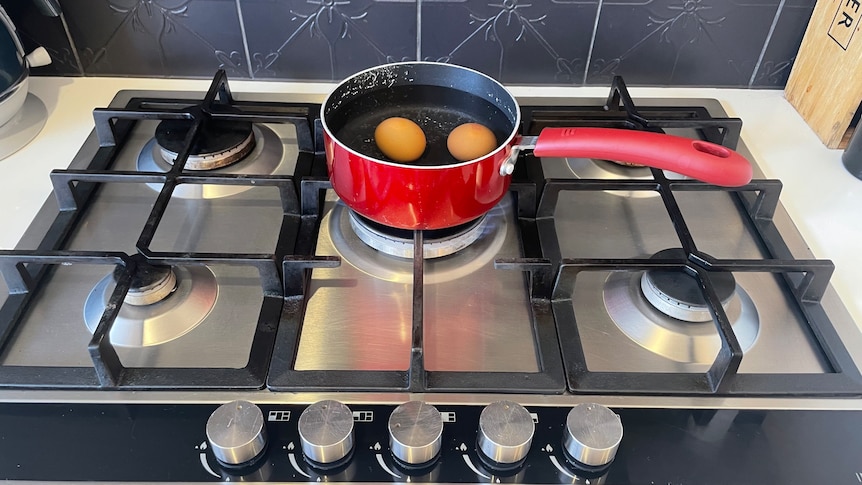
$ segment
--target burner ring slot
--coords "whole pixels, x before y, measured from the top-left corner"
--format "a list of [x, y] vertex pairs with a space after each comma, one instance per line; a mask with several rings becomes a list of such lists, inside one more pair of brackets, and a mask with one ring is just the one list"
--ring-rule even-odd
[[[152, 283], [130, 288], [127, 293], [124, 302], [131, 305], [144, 306], [160, 302], [172, 294], [177, 289], [177, 280], [176, 275], [172, 268], [166, 266], [160, 273]], [[164, 268], [152, 267], [161, 271]]]
[[[641, 278], [641, 289], [646, 300], [662, 313], [679, 320], [695, 323], [712, 321], [712, 316], [709, 307], [700, 291], [695, 279], [681, 270], [651, 270], [644, 272]], [[714, 273], [713, 278], [722, 306], [726, 309], [736, 290], [736, 283], [731, 273]]]
[[[362, 221], [353, 211], [349, 211], [350, 224], [358, 238], [371, 247], [389, 255], [402, 258], [413, 258], [413, 239], [404, 239], [381, 232]], [[423, 255], [425, 259], [439, 258], [453, 254], [467, 247], [481, 237], [485, 232], [486, 216], [484, 215], [469, 224], [461, 231], [450, 236], [437, 239], [426, 238], [423, 247]]]

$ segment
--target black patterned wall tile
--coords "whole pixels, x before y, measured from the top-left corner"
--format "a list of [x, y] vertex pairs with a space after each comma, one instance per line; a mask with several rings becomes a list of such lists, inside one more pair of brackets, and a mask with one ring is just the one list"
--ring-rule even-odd
[[593, 38], [598, 4], [598, 0], [422, 0], [422, 13], [421, 54], [424, 60], [443, 61], [470, 67], [486, 73], [505, 83], [520, 84], [582, 84]]
[[751, 80], [751, 87], [783, 88], [786, 84], [816, 2], [816, 0], [789, 0], [783, 5], [770, 38]]
[[232, 0], [93, 0], [88, 1], [62, 0], [61, 4], [86, 74], [97, 75], [211, 77], [217, 69], [224, 68], [231, 77], [249, 77], [249, 72], [236, 3]]
[[25, 51], [29, 53], [38, 46], [45, 47], [52, 59], [52, 63], [46, 66], [31, 69], [31, 75], [81, 75], [82, 73], [61, 18], [42, 15], [30, 1], [15, 0], [1, 2], [15, 25], [21, 39]]
[[416, 27], [417, 3], [413, 0], [400, 1], [372, 0], [241, 0], [240, 5], [252, 61], [252, 69], [254, 78], [274, 78], [300, 80], [340, 80], [366, 68], [389, 62], [416, 60], [417, 31]]
[[780, 0], [615, 0], [603, 3], [587, 82], [593, 84], [606, 84], [616, 74], [624, 75], [629, 84], [656, 85], [747, 86], [777, 13]]

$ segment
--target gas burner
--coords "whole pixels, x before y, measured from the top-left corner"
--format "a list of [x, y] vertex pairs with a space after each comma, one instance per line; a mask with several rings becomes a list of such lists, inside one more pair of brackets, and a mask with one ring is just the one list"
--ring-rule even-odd
[[[681, 269], [655, 269], [643, 272], [641, 279], [641, 289], [644, 296], [657, 310], [671, 317], [688, 322], [707, 322], [713, 319], [703, 293], [696, 278]], [[714, 272], [710, 274], [710, 279], [723, 307], [726, 308], [737, 288], [734, 276], [729, 272]], [[656, 253], [651, 259], [669, 258], [682, 252], [677, 249], [668, 249]]]
[[[171, 266], [153, 265], [143, 261], [139, 261], [132, 276], [129, 289], [124, 299], [125, 303], [132, 305], [141, 306], [153, 304], [162, 301], [175, 291], [177, 284], [176, 275]], [[115, 282], [122, 272], [123, 268], [117, 268], [114, 273]]]
[[[227, 174], [268, 175], [275, 174], [281, 163], [284, 152], [284, 143], [289, 143], [289, 140], [283, 140], [271, 129], [264, 125], [251, 125], [253, 143], [249, 147], [250, 152], [234, 163], [213, 170], [218, 173]], [[174, 190], [171, 197], [186, 199], [215, 199], [235, 195], [251, 189], [250, 185], [178, 184]], [[156, 137], [148, 141], [139, 154], [136, 165], [137, 171], [148, 172], [169, 172], [177, 153], [167, 152], [160, 146], [157, 133]], [[146, 184], [154, 190], [160, 191], [163, 184]], [[163, 127], [164, 121], [158, 125], [157, 130]]]
[[[210, 170], [224, 167], [241, 160], [253, 150], [255, 143], [255, 139], [251, 123], [246, 121], [210, 120], [203, 123], [184, 167], [187, 170]], [[155, 131], [155, 138], [165, 162], [173, 164], [179, 153], [184, 147], [188, 133], [193, 124], [193, 120], [165, 120], [160, 122]]]
[[[713, 363], [722, 343], [696, 278], [681, 270], [653, 270], [637, 272], [614, 272], [607, 278], [603, 293], [604, 303], [609, 315], [620, 330], [642, 347], [677, 362], [703, 364]], [[757, 339], [760, 323], [756, 307], [744, 289], [736, 284], [733, 275], [729, 273], [716, 272], [710, 274], [710, 278], [743, 351], [750, 349]], [[678, 250], [666, 250], [658, 253], [655, 257]]]
[[[413, 258], [413, 231], [389, 227], [371, 220], [349, 210], [350, 224], [359, 239], [371, 247], [389, 255], [402, 258]], [[425, 259], [439, 258], [453, 254], [465, 248], [480, 238], [485, 230], [485, 215], [474, 220], [451, 228], [427, 230], [423, 233], [424, 242], [423, 254]]]
[[[162, 344], [181, 337], [199, 325], [210, 312], [215, 304], [219, 292], [215, 275], [206, 266], [170, 267], [150, 266], [142, 271], [137, 271], [132, 280], [132, 285], [111, 329], [109, 336], [112, 345], [120, 347], [144, 347]], [[84, 319], [89, 331], [94, 333], [115, 288], [115, 274], [109, 274], [99, 281], [87, 297], [84, 307]]]
[[[342, 203], [338, 201], [320, 224], [328, 224], [333, 246], [346, 262], [373, 277], [387, 281], [406, 283], [411, 283], [413, 279], [412, 240], [410, 240], [406, 255], [394, 257], [372, 247], [359, 236], [354, 226], [356, 222], [355, 214]], [[425, 262], [424, 280], [426, 284], [441, 283], [466, 276], [492, 261], [502, 246], [507, 234], [507, 228], [504, 211], [510, 202], [505, 202], [495, 207], [476, 223], [476, 228], [464, 228], [474, 233], [475, 241], [446, 257], [435, 257]], [[429, 247], [426, 241], [424, 257], [428, 258]], [[440, 250], [432, 247], [432, 251]]]
[[629, 168], [648, 168], [642, 164], [629, 162], [610, 160], [598, 159], [594, 159], [594, 161], [613, 164], [618, 165], [622, 167]]
[[[650, 168], [642, 165], [597, 159], [575, 158], [565, 158], [566, 164], [574, 175], [580, 179], [625, 180], [653, 180]], [[648, 190], [627, 191], [611, 190], [604, 191], [619, 196], [634, 198], [644, 198], [655, 197], [659, 195], [658, 191]], [[668, 179], [677, 180], [686, 179], [682, 175], [664, 170], [664, 174]]]

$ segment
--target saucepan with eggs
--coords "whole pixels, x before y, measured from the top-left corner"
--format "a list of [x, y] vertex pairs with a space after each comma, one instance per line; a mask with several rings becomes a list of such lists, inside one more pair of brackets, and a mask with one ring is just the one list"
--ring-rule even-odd
[[546, 128], [535, 138], [520, 135], [520, 109], [514, 97], [497, 81], [477, 71], [450, 64], [426, 62], [408, 62], [383, 65], [362, 71], [341, 82], [328, 96], [320, 109], [329, 176], [336, 193], [347, 206], [371, 220], [400, 229], [442, 229], [470, 222], [492, 209], [507, 192], [518, 152], [531, 149], [536, 157], [575, 157], [604, 159], [634, 163], [671, 171], [712, 184], [737, 187], [749, 183], [753, 169], [744, 157], [725, 147], [703, 141], [650, 132], [603, 128]]

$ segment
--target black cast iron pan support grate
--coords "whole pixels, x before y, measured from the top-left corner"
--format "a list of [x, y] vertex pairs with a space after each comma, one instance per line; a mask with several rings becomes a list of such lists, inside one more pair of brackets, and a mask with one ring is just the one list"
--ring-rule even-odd
[[[688, 118], [676, 119], [667, 112], [667, 108], [661, 108], [665, 112], [658, 116], [651, 114], [644, 115], [636, 106], [621, 76], [615, 76], [612, 81], [610, 93], [603, 108], [610, 112], [617, 111], [625, 114], [626, 124], [629, 128], [651, 131], [661, 132], [665, 129], [674, 128], [698, 128], [703, 134], [705, 140], [735, 149], [739, 142], [743, 122], [737, 118], [715, 118], [709, 115], [702, 116], [701, 108], [685, 108], [682, 113], [692, 109], [698, 118]], [[643, 113], [649, 113], [646, 109]]]
[[[202, 102], [186, 99], [134, 98], [122, 109], [96, 109], [94, 115], [100, 147], [86, 170], [55, 170], [51, 175], [60, 212], [36, 251], [0, 251], [0, 270], [10, 285], [10, 296], [0, 310], [0, 350], [9, 343], [10, 336], [26, 311], [27, 305], [39, 291], [52, 266], [72, 264], [116, 264], [121, 275], [88, 349], [95, 366], [91, 368], [0, 366], [0, 387], [57, 388], [180, 389], [255, 389], [263, 387], [283, 302], [283, 287], [279, 262], [292, 251], [300, 222], [297, 190], [299, 177], [310, 172], [316, 147], [311, 135], [311, 123], [320, 107], [313, 105], [236, 101], [231, 97], [225, 73], [219, 70]], [[260, 275], [263, 301], [247, 367], [240, 369], [124, 368], [107, 337], [128, 287], [128, 282], [139, 256], [154, 264], [209, 265], [239, 265], [255, 267]], [[283, 215], [278, 241], [272, 254], [190, 253], [154, 252], [149, 247], [175, 187], [181, 184], [268, 186], [279, 188]], [[182, 170], [203, 118], [216, 119], [241, 119], [256, 123], [293, 123], [296, 128], [299, 153], [294, 177], [190, 172]], [[163, 187], [138, 240], [139, 255], [61, 251], [62, 247], [98, 187], [106, 183], [159, 183]], [[125, 142], [136, 120], [190, 119], [194, 123], [170, 172], [127, 172], [110, 170], [116, 155]]]
[[[35, 387], [72, 388], [98, 386], [100, 382], [116, 382], [121, 376], [121, 370], [115, 366], [120, 362], [116, 353], [104, 337], [120, 308], [116, 301], [121, 301], [129, 287], [131, 271], [124, 271], [100, 321], [88, 345], [88, 350], [94, 362], [94, 368], [5, 366], [0, 368], [2, 387], [33, 387], [33, 383], [38, 381], [40, 373], [49, 376], [45, 386]], [[91, 264], [114, 265], [128, 269], [134, 267], [134, 263], [128, 255], [114, 252], [56, 251], [16, 251], [2, 250], [0, 254], [0, 271], [9, 290], [9, 298], [0, 311], [0, 342], [5, 343], [14, 329], [17, 319], [21, 317], [27, 303], [33, 296], [38, 284], [31, 271], [38, 267], [42, 271], [55, 264]]]
[[[829, 260], [795, 260], [772, 219], [779, 202], [781, 183], [775, 180], [757, 180], [745, 187], [728, 189], [690, 181], [670, 181], [661, 170], [651, 169], [654, 180], [641, 181], [573, 180], [547, 180], [540, 184], [538, 208], [534, 219], [543, 256], [554, 262], [554, 269], [545, 271], [545, 289], [533, 290], [551, 296], [570, 391], [578, 393], [619, 393], [713, 395], [862, 395], [862, 378], [820, 303], [834, 268]], [[636, 372], [591, 372], [587, 367], [571, 300], [576, 278], [586, 271], [642, 271], [656, 266], [682, 268], [696, 278], [709, 306], [722, 341], [721, 349], [709, 370], [702, 374], [661, 374]], [[651, 259], [563, 259], [553, 217], [559, 192], [564, 191], [653, 190], [659, 193], [681, 242], [685, 258], [657, 262]], [[832, 372], [827, 374], [800, 374], [768, 375], [737, 373], [743, 354], [713, 287], [709, 274], [716, 271], [765, 272], [779, 275], [789, 299], [797, 305]], [[543, 127], [576, 125], [635, 129], [661, 132], [678, 128], [695, 129], [702, 139], [734, 149], [739, 145], [742, 122], [736, 118], [715, 118], [705, 107], [669, 106], [635, 106], [621, 77], [614, 77], [609, 97], [601, 110], [590, 107], [529, 107], [524, 109], [525, 131], [535, 136]], [[729, 191], [745, 223], [771, 258], [764, 260], [720, 260], [698, 250], [673, 193], [685, 191]], [[530, 258], [497, 262], [511, 269], [530, 267]]]
[[[653, 173], [657, 181], [546, 180], [537, 216], [545, 252], [556, 264], [557, 269], [552, 292], [552, 304], [558, 327], [570, 391], [578, 393], [607, 393], [669, 395], [677, 394], [688, 395], [708, 394], [757, 396], [762, 395], [804, 396], [811, 395], [862, 395], [862, 378], [819, 302], [828, 285], [834, 266], [827, 260], [795, 260], [772, 222], [781, 187], [780, 182], [769, 180], [755, 181], [742, 188], [723, 188], [692, 181], [670, 181], [658, 170]], [[595, 372], [588, 369], [579, 333], [572, 296], [578, 275], [590, 271], [642, 271], [659, 268], [683, 269], [696, 278], [704, 295], [722, 342], [721, 349], [709, 370], [704, 373]], [[565, 259], [561, 257], [553, 215], [560, 191], [592, 191], [597, 190], [654, 190], [659, 192], [681, 243], [684, 257], [675, 259]], [[785, 284], [783, 289], [804, 317], [832, 372], [825, 374], [737, 374], [743, 353], [711, 282], [711, 274], [717, 271], [734, 272], [763, 272], [779, 275]], [[772, 257], [760, 260], [718, 259], [698, 249], [673, 193], [684, 192], [724, 191], [734, 197], [742, 215]]]

